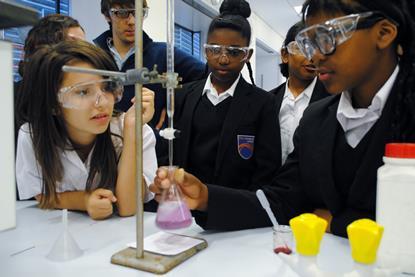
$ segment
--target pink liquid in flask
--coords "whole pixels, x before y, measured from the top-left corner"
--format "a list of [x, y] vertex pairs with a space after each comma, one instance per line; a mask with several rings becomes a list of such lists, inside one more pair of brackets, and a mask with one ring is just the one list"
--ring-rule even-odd
[[185, 202], [181, 201], [168, 201], [160, 204], [157, 211], [156, 224], [159, 228], [168, 230], [184, 228], [190, 226], [192, 222], [192, 217], [190, 211]]

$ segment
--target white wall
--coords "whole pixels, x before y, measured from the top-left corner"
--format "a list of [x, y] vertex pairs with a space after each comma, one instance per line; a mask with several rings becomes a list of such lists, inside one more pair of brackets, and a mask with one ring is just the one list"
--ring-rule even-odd
[[281, 82], [281, 75], [279, 69], [279, 56], [276, 54], [272, 55], [256, 55], [256, 62], [257, 66], [256, 75], [255, 81], [257, 86], [262, 88], [267, 91], [268, 91], [278, 86]]
[[255, 77], [256, 85], [268, 91], [280, 85], [286, 79], [281, 74], [279, 65], [281, 62], [280, 52], [274, 50], [270, 48], [263, 42], [257, 39], [256, 44], [256, 66], [256, 75]]
[[[259, 40], [269, 48], [276, 53], [278, 53], [283, 43], [284, 38], [279, 34], [272, 30], [260, 17], [253, 13], [250, 18], [250, 21], [253, 32], [251, 44], [256, 52], [256, 41]], [[259, 64], [256, 60], [256, 54], [255, 56], [255, 60], [251, 61], [253, 68], [254, 74], [255, 76], [256, 69]]]
[[167, 0], [147, 0], [148, 6], [150, 7], [149, 14], [148, 18], [144, 20], [144, 29], [148, 34], [154, 41], [166, 41], [167, 33], [167, 29], [166, 25], [167, 21]]
[[87, 40], [91, 42], [95, 38], [104, 31], [108, 29], [108, 25], [103, 16], [100, 12], [100, 0], [90, 0], [86, 1], [82, 0], [71, 0], [71, 6], [70, 15], [79, 21], [80, 25], [85, 29]]
[[175, 0], [175, 22], [181, 26], [193, 31], [201, 33], [201, 46], [206, 42], [208, 28], [211, 21], [211, 18], [204, 14], [194, 9], [189, 5], [180, 0]]

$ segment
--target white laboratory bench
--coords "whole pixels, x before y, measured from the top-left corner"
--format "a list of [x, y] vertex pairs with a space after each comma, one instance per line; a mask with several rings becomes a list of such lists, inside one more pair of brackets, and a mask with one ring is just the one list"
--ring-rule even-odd
[[[35, 201], [22, 201], [16, 203], [17, 228], [0, 232], [0, 275], [4, 277], [33, 276], [66, 276], [70, 277], [93, 276], [156, 276], [156, 275], [117, 265], [111, 264], [110, 259], [113, 254], [125, 248], [127, 244], [135, 240], [135, 217], [122, 218], [117, 216], [101, 221], [95, 221], [89, 218], [86, 213], [69, 212], [68, 220], [70, 232], [84, 252], [82, 256], [68, 262], [55, 262], [48, 260], [46, 256], [62, 230], [61, 219], [62, 212], [58, 210], [46, 211], [37, 208]], [[212, 232], [204, 231], [194, 223], [191, 227], [175, 232], [187, 235], [201, 237], [207, 240], [209, 246], [163, 276], [178, 276], [182, 277], [191, 276], [235, 276], [264, 277], [268, 276], [291, 277], [298, 276], [272, 252], [272, 228], [264, 228], [230, 232]], [[346, 272], [352, 269], [352, 260], [349, 251], [348, 240], [331, 235], [325, 234], [318, 259], [319, 266], [323, 269], [334, 272]], [[155, 213], [144, 213], [144, 225], [145, 237], [159, 231], [155, 225]]]

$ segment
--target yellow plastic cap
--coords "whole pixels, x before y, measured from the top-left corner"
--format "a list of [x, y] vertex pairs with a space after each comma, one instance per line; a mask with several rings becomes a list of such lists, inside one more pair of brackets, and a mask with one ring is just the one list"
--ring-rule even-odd
[[347, 230], [348, 235], [351, 248], [352, 254], [353, 259], [357, 262], [365, 264], [373, 264], [376, 260], [376, 256], [377, 252], [383, 233], [384, 227], [369, 219], [359, 219], [348, 225]]
[[310, 256], [315, 256], [319, 253], [319, 249], [322, 238], [325, 232], [327, 226], [327, 222], [323, 219], [319, 217], [314, 214], [306, 213], [291, 219], [289, 222], [293, 232], [296, 243], [296, 248], [297, 252], [301, 255]]

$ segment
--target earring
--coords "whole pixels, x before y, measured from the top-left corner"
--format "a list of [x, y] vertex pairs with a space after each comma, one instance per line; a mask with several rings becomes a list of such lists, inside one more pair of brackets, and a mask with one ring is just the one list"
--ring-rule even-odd
[[403, 52], [404, 54], [402, 46], [399, 44], [397, 47], [397, 52], [398, 56], [403, 56]]

